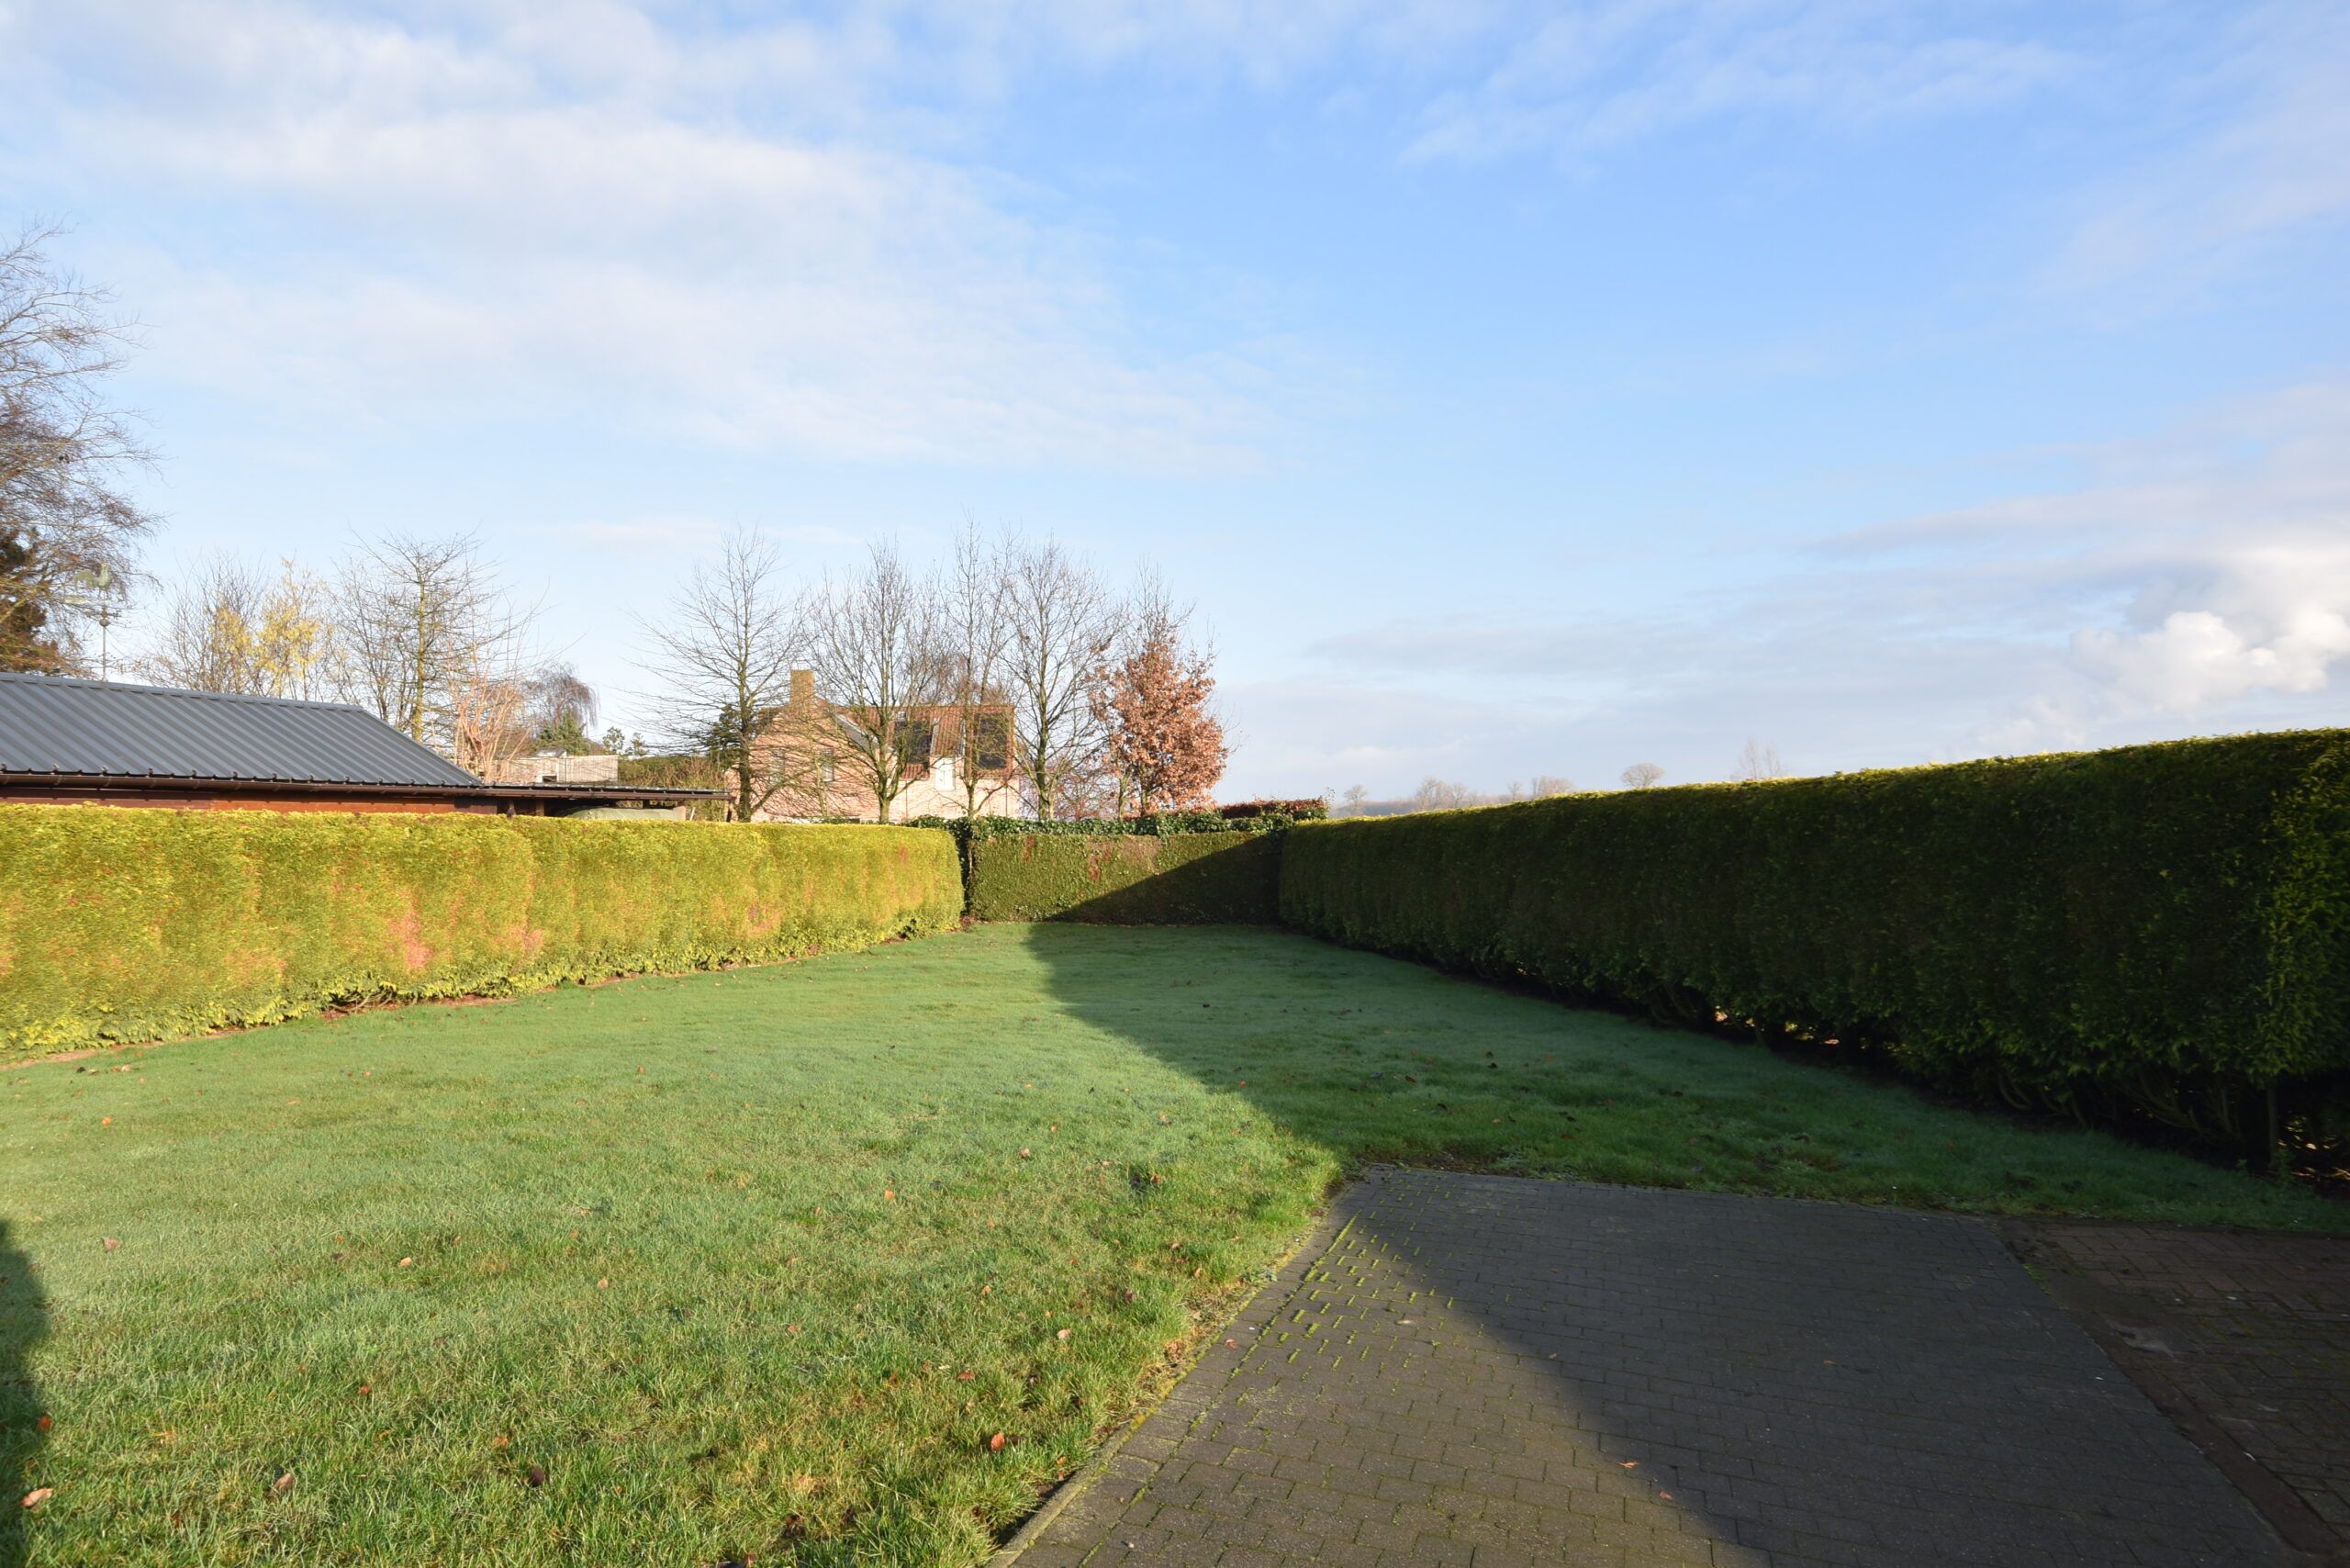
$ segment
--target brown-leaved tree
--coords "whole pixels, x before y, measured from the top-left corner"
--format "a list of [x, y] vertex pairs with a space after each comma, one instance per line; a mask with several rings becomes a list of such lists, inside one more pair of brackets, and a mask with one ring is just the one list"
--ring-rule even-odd
[[1108, 758], [1121, 782], [1122, 807], [1145, 813], [1208, 807], [1229, 755], [1222, 727], [1207, 707], [1214, 688], [1212, 650], [1192, 647], [1187, 633], [1188, 610], [1174, 606], [1156, 579], [1147, 579], [1136, 595], [1125, 644], [1097, 689], [1102, 720], [1108, 731]]

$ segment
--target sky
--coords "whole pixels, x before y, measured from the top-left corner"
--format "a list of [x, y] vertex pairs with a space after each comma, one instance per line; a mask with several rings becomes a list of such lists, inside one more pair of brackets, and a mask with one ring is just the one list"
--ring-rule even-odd
[[117, 392], [149, 420], [160, 579], [217, 553], [325, 566], [356, 537], [474, 532], [624, 728], [646, 713], [640, 625], [734, 526], [767, 530], [811, 580], [851, 568], [877, 537], [938, 559], [965, 521], [1065, 540], [1121, 580], [1149, 562], [1212, 631], [1233, 758], [1225, 798], [1565, 776], [1594, 788], [1648, 760], [1675, 781], [1729, 777], [1750, 736], [1809, 773], [2350, 720], [2350, 6], [1736, 0], [893, 0], [800, 8], [662, 2], [0, 0], [0, 220], [64, 219], [57, 259], [117, 290], [143, 342]]

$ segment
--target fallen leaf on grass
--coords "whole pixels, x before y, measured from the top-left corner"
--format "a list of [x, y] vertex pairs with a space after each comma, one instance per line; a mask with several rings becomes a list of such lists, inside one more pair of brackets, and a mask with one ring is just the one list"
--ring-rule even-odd
[[402, 1257], [396, 1265], [397, 1268], [405, 1269], [411, 1267], [414, 1261], [413, 1257]]
[[1070, 1338], [1072, 1330], [1064, 1327], [1058, 1331], [1057, 1339], [1066, 1341]]
[[36, 1488], [25, 1495], [21, 1500], [21, 1506], [28, 1509], [37, 1507], [53, 1495], [53, 1488], [44, 1486]]
[[535, 1464], [530, 1467], [526, 1478], [526, 1484], [530, 1486], [535, 1488], [543, 1486], [547, 1477], [547, 1473], [543, 1468]]
[[102, 1238], [104, 1249], [110, 1252], [118, 1249], [121, 1244], [118, 1238], [109, 1237]]
[[988, 1445], [990, 1451], [999, 1451], [1005, 1446], [1007, 1439], [1004, 1433], [998, 1431], [990, 1438]]
[[296, 1484], [295, 1473], [289, 1471], [279, 1475], [270, 1485], [270, 1495], [274, 1497], [282, 1497], [290, 1492]]
[[43, 1433], [49, 1432], [52, 1426], [52, 1417], [47, 1414], [42, 1414], [36, 1422], [37, 1430]]
[[801, 1327], [799, 1324], [794, 1323], [786, 1325], [786, 1334], [797, 1336], [801, 1332]]
[[1019, 1158], [1024, 1159], [1032, 1158], [1032, 1152], [1030, 1148], [1023, 1148], [1019, 1152]]

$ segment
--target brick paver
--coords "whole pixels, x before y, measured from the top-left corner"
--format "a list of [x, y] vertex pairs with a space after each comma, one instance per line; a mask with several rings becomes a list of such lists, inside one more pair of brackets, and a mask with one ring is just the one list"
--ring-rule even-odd
[[2201, 1564], [2238, 1568], [2284, 1562], [2283, 1549], [2255, 1513], [2031, 1282], [1987, 1226], [1968, 1220], [1838, 1205], [1423, 1172], [1382, 1172], [1342, 1196], [1327, 1226], [1121, 1450], [1024, 1547], [1019, 1568], [1125, 1563], [1438, 1565], [1641, 1564]]
[[2350, 1564], [2350, 1238], [2245, 1233], [2109, 1224], [2009, 1222], [2009, 1239], [2120, 1364], [2261, 1506], [2288, 1541], [2331, 1563]]

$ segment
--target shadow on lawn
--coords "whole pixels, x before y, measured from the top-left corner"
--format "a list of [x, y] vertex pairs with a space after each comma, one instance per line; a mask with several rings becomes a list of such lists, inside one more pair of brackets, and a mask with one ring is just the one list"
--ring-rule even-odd
[[7, 1222], [0, 1220], [0, 1568], [19, 1568], [28, 1561], [33, 1513], [20, 1502], [39, 1483], [34, 1466], [45, 1439], [39, 1424], [42, 1414], [30, 1369], [31, 1348], [45, 1335], [46, 1305], [33, 1275], [30, 1258], [11, 1242]]
[[[1404, 1529], [1525, 1554], [1617, 1545], [1663, 1559], [1809, 1563], [1979, 1561], [1986, 1545], [2091, 1562], [2277, 1562], [2262, 1526], [2230, 1487], [2052, 1306], [1986, 1228], [1968, 1220], [1849, 1205], [1423, 1172], [1378, 1176], [1343, 1233], [1233, 1366], [1205, 1372], [1217, 1406], [1187, 1479], [1246, 1503], [1271, 1482], [1216, 1455], [1247, 1448], [1289, 1484], [1282, 1521], [1330, 1516], [1364, 1531]], [[1243, 940], [1236, 928], [1116, 934], [1035, 928], [1028, 940], [1065, 1010], [1315, 1141], [1354, 1157], [1357, 1134], [1316, 1047], [1283, 1062], [1263, 1002], [1322, 1013], [1360, 1000], [1298, 939]], [[1447, 995], [1436, 991], [1393, 1015], [1408, 1036], [1416, 1012], [1432, 1047], [1477, 1058], [1470, 1036], [1436, 1036]], [[1471, 1151], [1429, 1144], [1427, 1163], [1472, 1164]], [[1194, 943], [1196, 964], [1169, 963], [1172, 945]]]

